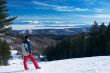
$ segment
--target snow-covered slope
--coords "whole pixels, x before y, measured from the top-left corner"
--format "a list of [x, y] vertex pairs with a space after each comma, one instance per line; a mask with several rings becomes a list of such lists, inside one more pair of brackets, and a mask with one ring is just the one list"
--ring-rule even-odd
[[33, 65], [34, 64], [28, 64], [30, 69], [31, 70], [24, 71], [23, 66], [22, 64], [15, 64], [8, 66], [0, 66], [0, 73], [110, 73], [110, 56], [100, 56], [102, 57], [97, 57], [85, 58], [69, 59], [56, 61], [46, 62], [40, 62], [39, 64], [41, 67], [41, 69], [36, 70]]

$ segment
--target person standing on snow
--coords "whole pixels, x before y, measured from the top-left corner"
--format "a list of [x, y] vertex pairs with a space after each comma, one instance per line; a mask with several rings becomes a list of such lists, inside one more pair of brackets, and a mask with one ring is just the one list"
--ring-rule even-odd
[[22, 49], [23, 57], [24, 61], [23, 59], [24, 69], [27, 70], [29, 69], [27, 65], [27, 62], [29, 58], [33, 63], [36, 69], [40, 69], [40, 68], [37, 62], [32, 54], [32, 44], [29, 39], [28, 36], [29, 35], [25, 36], [23, 41], [22, 44]]

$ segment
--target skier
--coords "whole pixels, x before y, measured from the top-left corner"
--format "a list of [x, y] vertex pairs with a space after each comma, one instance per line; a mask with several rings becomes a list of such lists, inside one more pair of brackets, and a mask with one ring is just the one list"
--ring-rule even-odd
[[29, 35], [26, 35], [23, 40], [22, 45], [22, 49], [23, 57], [24, 61], [23, 59], [24, 69], [27, 70], [29, 69], [27, 65], [27, 62], [29, 58], [33, 63], [36, 69], [40, 69], [40, 68], [37, 62], [32, 54], [32, 44], [29, 39], [28, 36]]

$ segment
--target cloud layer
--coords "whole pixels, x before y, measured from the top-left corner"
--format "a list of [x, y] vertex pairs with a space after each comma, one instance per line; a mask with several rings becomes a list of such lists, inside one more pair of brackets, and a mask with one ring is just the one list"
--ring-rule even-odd
[[[65, 24], [62, 22], [66, 21], [68, 24], [76, 25], [74, 24], [92, 24], [95, 20], [101, 23], [101, 22], [105, 22], [108, 23], [110, 18], [110, 9], [109, 11], [110, 6], [109, 3], [110, 5], [110, 0], [7, 0], [8, 2], [8, 7], [10, 11], [8, 12], [11, 16], [15, 16], [19, 17], [15, 20], [15, 23], [23, 24], [21, 22], [28, 24], [28, 23], [33, 24], [40, 24], [40, 25], [42, 24], [46, 26], [47, 26], [47, 24], [39, 21], [41, 21], [41, 20], [45, 22], [45, 20], [48, 21], [47, 23], [51, 21], [54, 21], [55, 21], [56, 24], [63, 25]], [[52, 22], [48, 25], [53, 25], [53, 23]], [[56, 20], [57, 20], [58, 20], [57, 23]], [[71, 21], [72, 19], [72, 23]]]

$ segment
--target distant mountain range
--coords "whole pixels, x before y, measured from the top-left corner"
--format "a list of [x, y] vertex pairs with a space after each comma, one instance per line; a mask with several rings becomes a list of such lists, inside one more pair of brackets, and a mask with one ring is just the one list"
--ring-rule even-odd
[[[77, 26], [68, 26], [70, 27], [64, 26], [54, 26], [52, 30], [52, 28], [44, 29], [46, 28], [42, 29], [36, 29], [22, 30], [12, 30], [12, 34], [17, 35], [24, 35], [28, 34], [35, 35], [46, 35], [50, 34], [57, 35], [73, 35], [77, 34], [81, 32], [89, 32], [90, 30], [91, 25], [79, 25]], [[59, 27], [64, 27], [66, 28], [61, 28], [57, 29]], [[53, 26], [49, 26], [47, 27], [51, 27]], [[37, 28], [37, 27], [36, 26], [36, 28]]]

